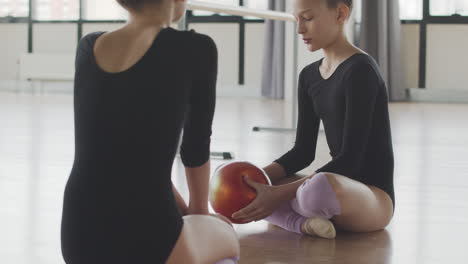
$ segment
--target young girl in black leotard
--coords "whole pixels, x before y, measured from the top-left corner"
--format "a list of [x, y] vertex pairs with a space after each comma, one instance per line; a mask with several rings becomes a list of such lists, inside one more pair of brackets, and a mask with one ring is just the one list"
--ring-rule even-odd
[[[75, 162], [65, 190], [62, 225], [62, 253], [67, 264], [101, 264], [216, 263], [234, 263], [239, 255], [239, 245], [237, 237], [228, 220], [219, 216], [208, 216], [208, 184], [210, 168], [209, 157], [211, 128], [215, 104], [215, 92], [217, 69], [217, 51], [213, 40], [207, 36], [190, 31], [180, 31], [170, 28], [170, 24], [178, 20], [185, 10], [185, 0], [119, 0], [130, 13], [130, 20], [124, 27], [112, 32], [98, 32], [87, 35], [80, 41], [77, 51], [74, 95], [76, 143]], [[181, 156], [186, 169], [186, 174], [190, 192], [190, 202], [187, 206], [171, 183], [171, 169], [177, 150], [179, 136], [183, 128], [184, 132], [181, 147]]]
[[[277, 186], [271, 187], [248, 181], [258, 192], [257, 199], [249, 206], [234, 214], [234, 218], [239, 218], [243, 221], [251, 221], [263, 219], [293, 232], [331, 238], [335, 237], [335, 226], [349, 231], [362, 232], [383, 229], [392, 220], [394, 204], [393, 175], [394, 164], [386, 87], [375, 61], [361, 50], [352, 45], [347, 39], [343, 27], [351, 14], [353, 0], [296, 0], [294, 13], [298, 23], [298, 32], [311, 52], [322, 49], [325, 55], [323, 59], [304, 68], [300, 75], [299, 86], [299, 115], [295, 147], [264, 169]], [[332, 159], [328, 164], [316, 170], [314, 174], [299, 180], [289, 176], [307, 167], [314, 160], [320, 120], [323, 124]]]

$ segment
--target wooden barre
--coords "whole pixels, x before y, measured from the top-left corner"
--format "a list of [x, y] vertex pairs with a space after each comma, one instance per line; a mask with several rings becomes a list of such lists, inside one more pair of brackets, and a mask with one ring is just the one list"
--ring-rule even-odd
[[216, 13], [225, 13], [230, 15], [243, 16], [251, 16], [266, 19], [286, 21], [294, 22], [296, 21], [293, 15], [288, 13], [275, 11], [255, 9], [245, 8], [247, 7], [233, 6], [225, 5], [221, 4], [209, 3], [201, 1], [189, 1], [187, 4], [187, 9], [192, 10], [197, 10], [208, 11]]

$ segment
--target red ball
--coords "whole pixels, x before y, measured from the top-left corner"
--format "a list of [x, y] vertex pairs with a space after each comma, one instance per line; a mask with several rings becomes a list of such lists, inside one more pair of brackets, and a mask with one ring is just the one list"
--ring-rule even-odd
[[231, 162], [218, 167], [215, 171], [210, 182], [210, 192], [209, 197], [210, 203], [215, 212], [220, 214], [230, 219], [233, 223], [240, 224], [245, 222], [231, 218], [232, 214], [247, 206], [249, 204], [256, 198], [256, 190], [248, 185], [243, 179], [244, 175], [250, 179], [259, 183], [264, 184], [271, 185], [270, 179], [262, 169], [248, 162]]

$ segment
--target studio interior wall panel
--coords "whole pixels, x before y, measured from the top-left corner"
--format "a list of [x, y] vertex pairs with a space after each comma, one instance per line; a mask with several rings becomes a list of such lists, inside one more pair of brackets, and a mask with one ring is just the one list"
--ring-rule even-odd
[[402, 34], [401, 43], [402, 59], [405, 77], [405, 88], [417, 88], [419, 84], [419, 57], [420, 29], [420, 25], [416, 24], [408, 24], [406, 25], [402, 25]]
[[218, 49], [218, 55], [219, 67], [218, 74], [218, 85], [226, 87], [229, 86], [238, 86], [239, 66], [239, 24], [224, 23], [212, 24], [193, 23], [189, 24], [189, 28], [194, 30], [199, 33], [205, 34], [214, 39]]
[[68, 24], [60, 24], [49, 23], [45, 24], [34, 24], [33, 29], [33, 53], [50, 53], [55, 54], [72, 53], [74, 54], [76, 49], [77, 43], [77, 25], [72, 23]]
[[28, 28], [27, 24], [8, 24], [0, 24], [0, 35], [4, 36], [0, 42], [0, 81], [5, 80], [16, 80], [18, 71], [18, 66], [17, 62], [21, 53], [26, 53], [28, 49]]
[[468, 52], [466, 52], [468, 45], [468, 25], [450, 25], [435, 24], [428, 25], [427, 36], [428, 41], [427, 44], [427, 89], [466, 90], [468, 93]]
[[261, 89], [262, 73], [264, 50], [265, 30], [265, 25], [262, 23], [255, 23], [251, 24], [246, 24], [246, 33], [245, 56], [245, 83], [250, 89], [255, 90], [255, 94], [260, 97], [261, 93]]

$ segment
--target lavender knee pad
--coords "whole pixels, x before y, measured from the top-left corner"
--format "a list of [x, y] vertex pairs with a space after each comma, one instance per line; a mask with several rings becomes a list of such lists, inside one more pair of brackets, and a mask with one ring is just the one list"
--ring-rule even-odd
[[294, 211], [303, 216], [308, 218], [313, 217], [317, 217], [327, 219], [331, 219], [333, 216], [341, 214], [341, 208], [339, 202], [333, 189], [325, 173], [318, 173], [310, 179], [306, 180], [298, 189], [296, 193], [296, 198], [291, 201], [290, 204]]
[[298, 234], [302, 234], [301, 229], [302, 224], [308, 219], [306, 218], [296, 212], [291, 208], [290, 201], [287, 201], [280, 205], [271, 215], [264, 219], [270, 223], [280, 227], [288, 231], [293, 232]]

